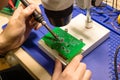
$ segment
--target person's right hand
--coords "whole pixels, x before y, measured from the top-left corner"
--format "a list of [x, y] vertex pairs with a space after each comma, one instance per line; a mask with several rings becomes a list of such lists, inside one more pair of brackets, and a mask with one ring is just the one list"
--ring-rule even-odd
[[1, 55], [7, 52], [8, 51], [13, 50], [11, 49], [15, 49], [21, 46], [28, 37], [32, 29], [35, 29], [36, 30], [40, 28], [41, 26], [41, 24], [35, 21], [32, 16], [31, 16], [34, 10], [36, 9], [40, 12], [39, 6], [38, 6], [33, 2], [32, 4], [32, 0], [29, 0], [30, 4], [28, 7], [24, 7], [26, 6], [21, 5], [17, 8], [9, 21], [6, 27], [0, 34], [0, 53]]
[[82, 59], [82, 55], [77, 55], [77, 56], [73, 58], [73, 59], [64, 70], [63, 72], [62, 69], [62, 63], [61, 65], [60, 61], [56, 60], [56, 63], [54, 72], [52, 78], [52, 80], [90, 80], [91, 78], [91, 71], [90, 70], [86, 70], [86, 64], [79, 61]]

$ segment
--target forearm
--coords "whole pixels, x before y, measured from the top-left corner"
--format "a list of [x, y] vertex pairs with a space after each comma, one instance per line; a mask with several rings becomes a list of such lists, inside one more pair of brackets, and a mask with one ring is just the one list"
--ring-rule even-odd
[[7, 38], [6, 40], [4, 36], [1, 32], [0, 35], [0, 55], [4, 55], [10, 50], [11, 46], [9, 45], [11, 45], [8, 41], [7, 43]]
[[[8, 35], [8, 34], [5, 30], [1, 33], [0, 34], [0, 55], [4, 55], [9, 51], [17, 48], [21, 46], [19, 45], [22, 45], [23, 42], [19, 41], [22, 39], [18, 38], [17, 39], [12, 37], [13, 36]], [[7, 33], [7, 34], [6, 35], [6, 33]], [[9, 34], [10, 34], [10, 33], [9, 32]], [[17, 37], [18, 37], [18, 36], [17, 35]]]
[[0, 55], [4, 55], [4, 54], [6, 51], [6, 43], [5, 45], [6, 42], [3, 37], [2, 32], [0, 35]]

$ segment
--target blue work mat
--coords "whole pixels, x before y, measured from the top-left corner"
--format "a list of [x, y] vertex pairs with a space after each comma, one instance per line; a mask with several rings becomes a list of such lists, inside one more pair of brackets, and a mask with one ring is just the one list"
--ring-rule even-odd
[[[98, 22], [103, 25], [107, 28], [111, 30], [111, 34], [109, 39], [108, 39], [99, 46], [83, 59], [83, 63], [84, 61], [87, 65], [87, 68], [91, 70], [93, 75], [92, 76], [92, 80], [109, 80], [113, 79], [111, 77], [111, 68], [110, 70], [111, 65], [110, 62], [111, 64], [109, 57], [111, 53], [110, 54], [111, 49], [110, 48], [112, 44], [113, 46], [112, 42], [111, 44], [108, 43], [112, 40], [111, 37], [114, 36], [118, 35], [120, 32], [117, 31], [111, 26], [104, 22], [110, 21], [108, 20], [113, 18], [107, 18], [110, 16], [106, 14], [108, 13], [101, 14], [99, 13], [93, 12], [96, 10], [98, 12], [99, 8], [98, 9], [93, 8], [90, 10], [94, 10], [91, 12], [92, 18], [92, 19]], [[25, 50], [40, 64], [52, 75], [54, 68], [54, 61], [46, 55], [43, 51], [39, 49], [38, 44], [38, 42], [44, 35], [45, 34], [48, 32], [43, 26], [40, 30], [36, 31], [33, 30], [33, 31], [28, 39], [24, 44], [23, 46], [22, 46], [24, 50]], [[79, 8], [80, 7], [74, 6], [73, 14], [73, 18], [74, 17], [81, 13], [86, 14], [86, 11]], [[52, 29], [53, 28], [54, 28], [49, 22], [44, 13], [44, 10], [42, 5], [40, 5], [40, 7], [42, 11], [42, 13], [45, 19]], [[108, 6], [107, 6], [103, 8], [106, 8], [104, 9], [110, 8], [110, 12], [112, 9]], [[119, 14], [117, 13], [112, 12], [114, 13], [112, 14], [116, 14], [114, 18]], [[115, 39], [118, 41], [120, 40], [119, 38], [118, 38]], [[102, 20], [104, 21], [101, 21]]]
[[[120, 35], [120, 24], [117, 23], [117, 18], [120, 13], [120, 11], [118, 11], [111, 7], [106, 5], [107, 6], [101, 7], [95, 7], [91, 8], [91, 13], [92, 19], [101, 24], [112, 31], [119, 35]], [[103, 5], [105, 5], [104, 3]]]
[[[114, 52], [118, 44], [119, 46], [120, 44], [120, 36], [119, 26], [116, 21], [116, 18], [119, 13], [120, 12], [113, 12], [113, 8], [109, 7], [111, 6], [106, 5], [105, 7], [97, 8], [91, 8], [92, 12], [91, 11], [92, 19], [99, 23], [103, 25], [107, 28], [111, 30], [110, 37], [95, 49], [88, 55], [85, 57], [84, 58], [82, 62], [85, 62], [87, 64], [87, 68], [91, 70], [92, 72], [92, 80], [115, 80], [113, 68], [114, 68], [113, 65]], [[40, 29], [36, 31], [34, 30], [33, 29], [29, 37], [26, 41], [22, 46], [23, 49], [28, 52], [29, 56], [30, 55], [40, 64], [52, 75], [54, 68], [54, 61], [39, 48], [38, 41], [48, 32], [45, 27], [41, 27]], [[73, 18], [74, 17], [81, 13], [86, 14], [86, 11], [76, 6], [74, 6], [73, 14]], [[44, 12], [44, 9], [42, 5], [40, 5], [41, 10], [45, 20], [47, 21], [48, 25], [52, 28], [54, 28], [49, 22]], [[115, 27], [117, 27], [118, 30], [117, 30], [113, 27], [113, 23]], [[112, 24], [110, 23], [113, 22]], [[120, 60], [119, 61], [120, 63]]]

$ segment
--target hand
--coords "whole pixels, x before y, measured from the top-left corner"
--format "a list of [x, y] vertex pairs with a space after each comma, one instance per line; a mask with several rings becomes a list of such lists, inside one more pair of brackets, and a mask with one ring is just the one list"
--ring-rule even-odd
[[42, 25], [40, 24], [35, 21], [34, 20], [32, 17], [33, 16], [30, 16], [36, 8], [39, 9], [33, 4], [32, 4], [27, 7], [25, 9], [23, 5], [22, 7], [22, 5], [18, 7], [18, 8], [14, 13], [7, 25], [7, 26], [0, 35], [0, 53], [2, 53], [8, 51], [12, 49], [14, 49], [22, 45], [23, 43], [28, 37], [30, 33], [33, 28], [36, 29], [37, 29]]
[[83, 58], [82, 57], [81, 55], [78, 55], [74, 58], [73, 59], [64, 70], [62, 73], [62, 65], [57, 59], [54, 72], [52, 78], [52, 80], [90, 80], [91, 76], [91, 71], [90, 70], [86, 70], [86, 64], [85, 64], [79, 61]]

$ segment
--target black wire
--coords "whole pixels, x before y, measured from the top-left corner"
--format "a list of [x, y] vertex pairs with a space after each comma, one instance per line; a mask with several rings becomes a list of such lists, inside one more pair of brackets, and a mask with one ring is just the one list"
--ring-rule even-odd
[[107, 2], [109, 1], [106, 0], [106, 4], [107, 6]]
[[117, 0], [116, 1], [116, 10], [117, 8]]
[[112, 4], [112, 8], [114, 8], [114, 0], [113, 0]]
[[114, 69], [116, 80], [119, 80], [117, 68], [117, 56], [119, 52], [120, 46], [118, 46], [115, 52], [114, 59]]

